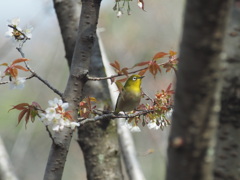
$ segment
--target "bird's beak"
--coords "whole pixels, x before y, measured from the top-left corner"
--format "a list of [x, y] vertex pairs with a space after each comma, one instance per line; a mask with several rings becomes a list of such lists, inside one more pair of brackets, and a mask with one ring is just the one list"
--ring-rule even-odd
[[141, 79], [145, 77], [146, 76], [140, 76], [139, 79]]

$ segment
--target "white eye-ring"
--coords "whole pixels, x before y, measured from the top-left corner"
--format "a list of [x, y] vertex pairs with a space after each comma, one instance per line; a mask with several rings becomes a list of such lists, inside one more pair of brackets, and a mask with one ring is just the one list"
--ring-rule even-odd
[[136, 81], [137, 79], [137, 77], [133, 77], [133, 79], [131, 80]]

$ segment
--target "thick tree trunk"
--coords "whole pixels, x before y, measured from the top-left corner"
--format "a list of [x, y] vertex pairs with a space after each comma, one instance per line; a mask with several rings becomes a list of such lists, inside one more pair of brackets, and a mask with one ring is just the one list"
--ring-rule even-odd
[[219, 126], [217, 137], [217, 144], [215, 156], [216, 160], [214, 161], [216, 162], [214, 172], [215, 180], [240, 180], [240, 168], [239, 170], [240, 162], [240, 98], [240, 38], [240, 6], [236, 6], [240, 1], [235, 1], [234, 5], [233, 5], [229, 23], [227, 27], [227, 31], [224, 45], [224, 49], [227, 56], [227, 62], [225, 70], [224, 82], [223, 86], [221, 103], [222, 107], [220, 115]]
[[54, 6], [58, 20], [63, 40], [66, 56], [67, 61], [70, 69], [73, 54], [76, 40], [78, 27], [79, 21], [80, 16], [81, 4], [80, 0], [73, 0], [61, 1], [53, 0], [54, 4]]
[[[96, 29], [98, 21], [99, 11], [101, 0], [82, 0], [82, 11], [77, 36], [76, 43], [72, 60], [71, 65], [70, 75], [68, 81], [63, 97], [69, 104], [69, 107], [72, 111], [73, 119], [77, 120], [78, 116], [78, 104], [82, 99], [82, 91], [87, 80], [86, 75], [88, 74], [94, 40], [94, 36], [96, 33]], [[62, 131], [54, 134], [54, 141], [52, 145], [44, 177], [45, 180], [59, 180], [61, 179], [65, 163], [68, 151], [72, 136], [72, 130], [66, 128]]]
[[[118, 144], [116, 122], [114, 121], [104, 120], [106, 121], [86, 124], [79, 128], [78, 137], [79, 135], [79, 144], [81, 147], [83, 152], [87, 173], [88, 179], [99, 179], [101, 176], [101, 179], [122, 179], [121, 170], [120, 156]], [[61, 31], [66, 52], [66, 57], [69, 65], [71, 65], [72, 55], [73, 50], [77, 33], [76, 29], [78, 22], [77, 18], [79, 17], [78, 12], [80, 11], [79, 4], [78, 0], [72, 0], [68, 1], [54, 1], [54, 7], [55, 7]], [[111, 104], [107, 82], [103, 81], [99, 82], [90, 81], [85, 84], [83, 93], [83, 97], [88, 96], [92, 96], [103, 102], [108, 105]], [[106, 76], [103, 65], [102, 60], [101, 53], [99, 48], [98, 41], [95, 33], [94, 36], [94, 45], [92, 51], [90, 69], [90, 75], [97, 77]], [[85, 13], [88, 9], [82, 10]], [[87, 16], [87, 14], [83, 14], [83, 15]]]
[[[120, 156], [118, 141], [116, 121], [107, 119], [98, 122], [94, 122], [85, 124], [79, 128], [78, 135], [79, 140], [78, 141], [80, 145], [84, 155], [85, 164], [87, 172], [87, 180], [97, 180], [101, 179], [108, 180], [113, 180], [122, 179]], [[108, 85], [106, 81], [89, 81], [86, 85], [84, 89], [84, 96], [92, 96], [97, 98], [98, 102], [101, 102], [102, 106], [109, 106], [111, 103]], [[106, 76], [103, 64], [98, 42], [96, 37], [94, 45], [92, 58], [91, 60], [90, 75], [97, 77], [102, 77]]]
[[220, 108], [221, 65], [223, 40], [228, 12], [230, 8], [231, 0], [188, 0], [186, 3], [185, 18], [183, 29], [183, 36], [180, 51], [180, 58], [178, 75], [175, 98], [175, 107], [173, 115], [173, 122], [169, 140], [168, 157], [169, 159], [167, 171], [167, 180], [207, 180], [212, 179], [212, 175], [213, 157], [215, 141], [215, 136]]

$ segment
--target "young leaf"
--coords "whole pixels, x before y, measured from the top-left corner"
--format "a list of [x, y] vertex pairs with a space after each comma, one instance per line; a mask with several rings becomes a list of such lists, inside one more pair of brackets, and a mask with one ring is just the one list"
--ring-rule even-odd
[[25, 109], [21, 111], [18, 117], [18, 125], [24, 116], [28, 111], [28, 109]]
[[149, 66], [149, 70], [153, 75], [155, 77], [158, 71], [161, 73], [161, 70], [159, 66], [156, 62], [157, 61], [152, 61], [150, 65]]
[[20, 103], [20, 104], [13, 106], [14, 107], [9, 110], [10, 111], [14, 109], [21, 110], [25, 109], [30, 105], [27, 103]]
[[125, 75], [128, 76], [128, 70], [127, 72], [128, 68], [124, 67], [126, 68], [124, 68], [120, 71]]
[[30, 117], [30, 109], [28, 109], [26, 114], [25, 117], [25, 128], [28, 122]]
[[138, 73], [138, 75], [143, 76], [149, 68], [147, 68], [142, 70]]
[[167, 55], [168, 55], [168, 53], [160, 52], [158, 52], [158, 53], [154, 55], [153, 60], [156, 60], [162, 58]]
[[10, 68], [9, 71], [10, 75], [13, 77], [17, 77], [18, 75], [18, 70], [14, 68]]
[[15, 64], [27, 61], [29, 61], [29, 59], [24, 58], [20, 58], [15, 60], [12, 62], [12, 65]]
[[143, 62], [142, 62], [135, 64], [132, 68], [136, 67], [137, 66], [143, 66], [148, 64], [152, 61], [145, 61]]
[[120, 63], [119, 65], [118, 61], [114, 61], [114, 63], [110, 63], [111, 66], [114, 67], [117, 72], [121, 71], [120, 70]]
[[16, 65], [14, 66], [17, 70], [18, 69], [25, 71], [29, 71], [29, 70], [20, 65]]

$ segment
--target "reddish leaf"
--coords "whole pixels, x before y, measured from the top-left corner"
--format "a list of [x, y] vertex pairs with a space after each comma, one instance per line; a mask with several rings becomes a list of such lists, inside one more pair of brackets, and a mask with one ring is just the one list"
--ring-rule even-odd
[[85, 101], [81, 101], [79, 104], [79, 105], [81, 108], [86, 107], [87, 107], [87, 103]]
[[158, 53], [154, 55], [153, 60], [158, 60], [156, 59], [162, 58], [167, 55], [168, 55], [168, 53], [160, 52], [158, 52]]
[[10, 68], [9, 71], [10, 75], [13, 77], [17, 77], [18, 75], [18, 70], [14, 68]]
[[120, 71], [125, 75], [128, 76], [128, 70], [127, 72], [128, 68], [124, 67], [126, 68], [124, 68]]
[[15, 64], [27, 61], [29, 61], [29, 59], [24, 58], [20, 58], [15, 60], [12, 62], [12, 65]]
[[150, 65], [149, 66], [149, 70], [153, 75], [155, 77], [158, 71], [161, 72], [161, 70], [159, 66], [156, 62], [157, 61], [152, 61]]
[[143, 76], [146, 72], [148, 69], [148, 68], [141, 70], [138, 74], [138, 75]]
[[15, 65], [14, 67], [21, 70], [25, 71], [29, 71], [29, 70], [20, 65]]
[[142, 62], [135, 64], [132, 68], [136, 67], [137, 66], [143, 66], [148, 64], [152, 61], [145, 61], [143, 62]]
[[42, 110], [41, 106], [36, 102], [32, 102], [32, 106], [38, 109]]
[[14, 108], [12, 108], [8, 111], [15, 109], [19, 110], [28, 109], [26, 108], [30, 105], [27, 103], [21, 103], [19, 104], [12, 107]]
[[66, 111], [68, 112], [65, 112], [63, 116], [68, 119], [72, 121], [73, 119], [71, 113], [70, 115], [70, 111]]
[[170, 83], [166, 90], [167, 91], [169, 91], [171, 89], [172, 83]]
[[126, 78], [123, 78], [116, 81], [122, 82], [125, 82], [128, 78], [127, 76]]
[[21, 111], [18, 117], [18, 125], [24, 116], [25, 114], [26, 113], [28, 112], [28, 109], [25, 109]]
[[114, 61], [114, 63], [111, 63], [109, 64], [117, 70], [120, 71], [120, 63], [119, 65], [118, 61]]
[[25, 117], [25, 123], [26, 121], [25, 126], [25, 128], [29, 120], [30, 116], [30, 110], [28, 110]]

